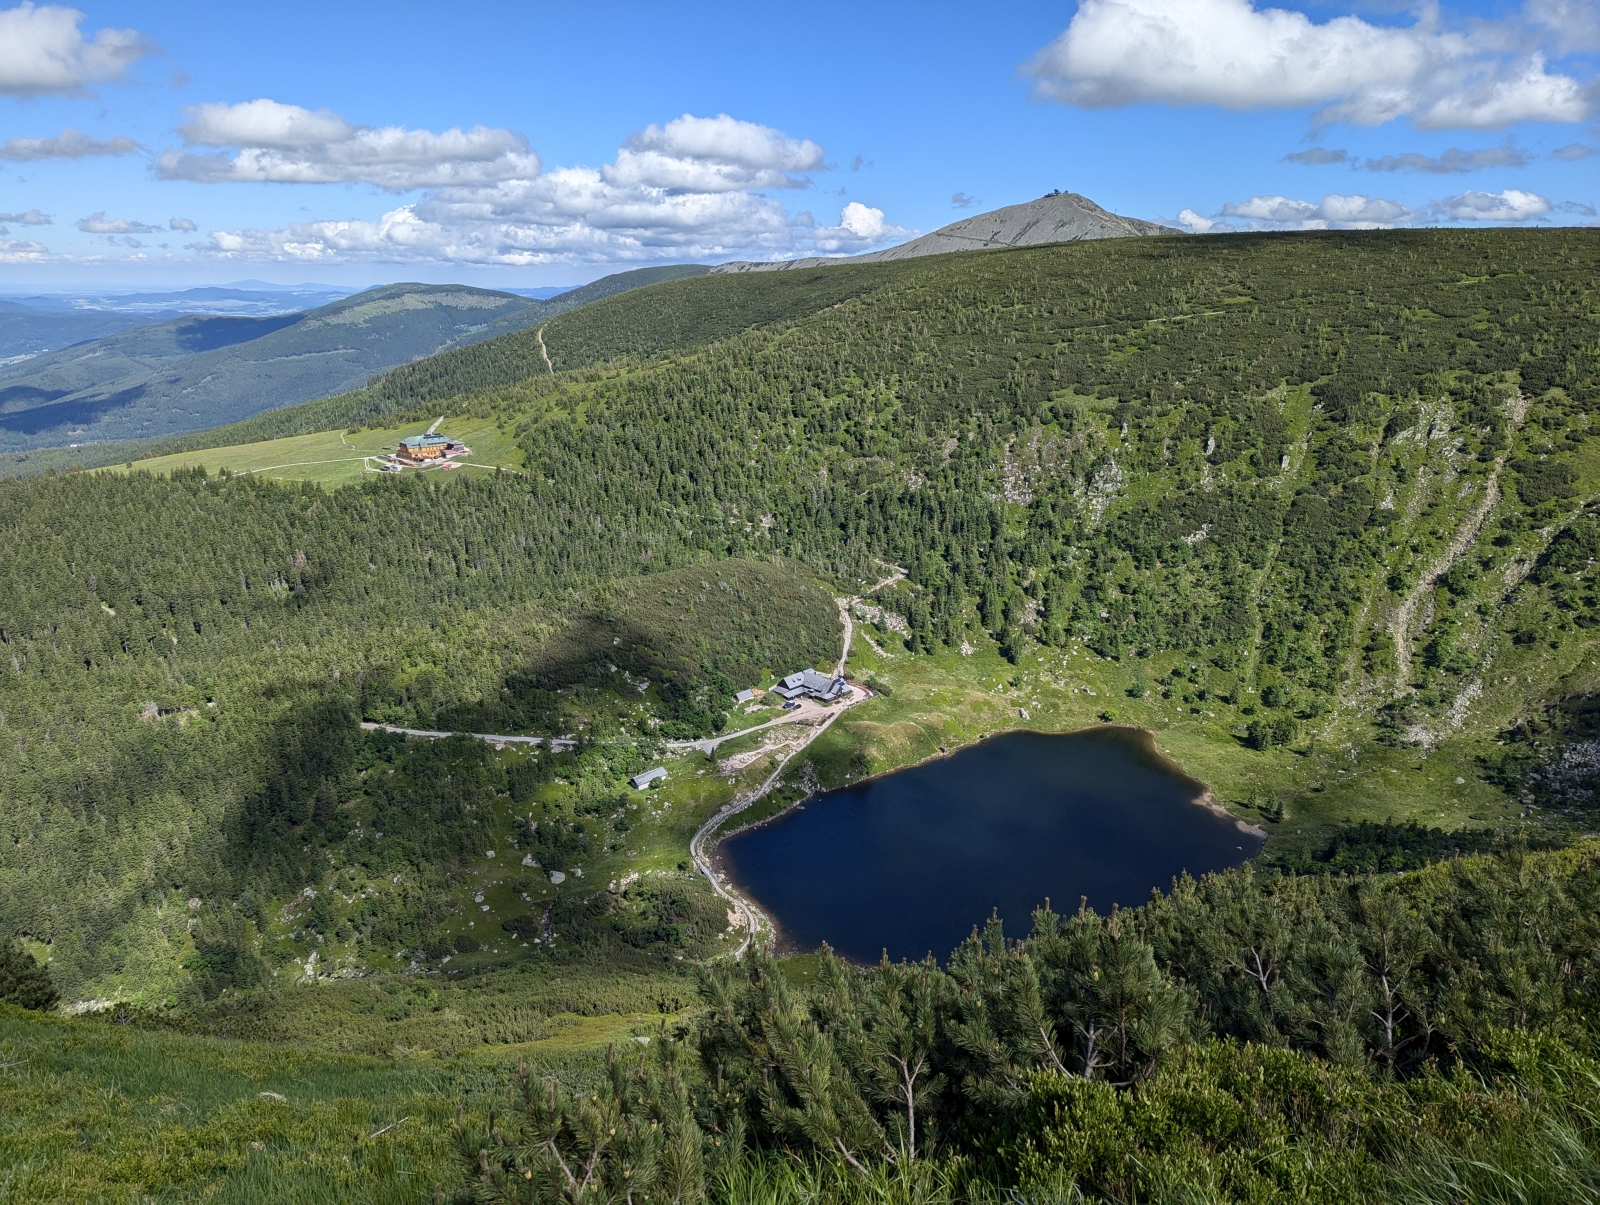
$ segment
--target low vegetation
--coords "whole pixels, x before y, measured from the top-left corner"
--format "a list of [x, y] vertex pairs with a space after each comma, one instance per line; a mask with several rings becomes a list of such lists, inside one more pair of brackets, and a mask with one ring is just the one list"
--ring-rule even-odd
[[[760, 955], [708, 967], [687, 999], [647, 975], [611, 1007], [640, 1011], [588, 1032], [572, 1005], [606, 1008], [607, 973], [574, 970], [559, 984], [529, 969], [465, 980], [334, 984], [194, 1010], [173, 1022], [133, 1013], [67, 1022], [0, 1006], [7, 1188], [20, 1199], [110, 1200], [133, 1190], [164, 1200], [401, 1200], [813, 1202], [1126, 1202], [1173, 1199], [1200, 1186], [1213, 1201], [1589, 1201], [1600, 1191], [1593, 1001], [1600, 862], [1593, 845], [1534, 855], [1514, 845], [1413, 872], [1376, 876], [1265, 877], [1246, 869], [1191, 882], [1115, 915], [1036, 913], [1029, 937], [1010, 942], [996, 919], [946, 960], [853, 969], [828, 954], [781, 964]], [[358, 1055], [364, 1038], [416, 1033], [411, 1013], [482, 1017], [479, 1041], [440, 1050]], [[271, 1043], [273, 1015], [305, 1032], [294, 1048]], [[202, 1036], [228, 1026], [248, 1039]]]

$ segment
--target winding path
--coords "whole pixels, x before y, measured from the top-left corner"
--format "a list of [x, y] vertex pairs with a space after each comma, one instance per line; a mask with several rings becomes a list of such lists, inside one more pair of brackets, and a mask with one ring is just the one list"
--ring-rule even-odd
[[770, 924], [760, 910], [740, 893], [720, 881], [709, 859], [708, 844], [718, 828], [731, 817], [746, 810], [766, 795], [776, 784], [783, 771], [794, 757], [802, 752], [850, 707], [872, 696], [862, 688], [856, 688], [856, 695], [836, 707], [804, 742], [782, 758], [765, 781], [750, 795], [735, 800], [718, 811], [697, 830], [690, 842], [691, 855], [695, 868], [704, 874], [718, 895], [744, 918], [745, 937], [732, 956], [736, 959], [742, 956], [754, 940], [761, 927], [770, 928]]
[[754, 726], [709, 738], [667, 741], [663, 743], [667, 749], [677, 750], [696, 749], [711, 756], [719, 745], [775, 726], [808, 720], [825, 714], [828, 709], [809, 700], [802, 700], [799, 709]]
[[[842, 677], [853, 641], [853, 606], [866, 595], [874, 594], [878, 591], [907, 577], [907, 570], [896, 567], [896, 572], [871, 586], [861, 595], [836, 598], [844, 630], [842, 651], [834, 673], [834, 677]], [[868, 637], [868, 642], [880, 655], [887, 655]]]
[[[736, 959], [742, 956], [754, 941], [761, 927], [771, 928], [770, 923], [753, 902], [719, 880], [707, 851], [717, 830], [731, 817], [746, 810], [766, 795], [776, 784], [787, 765], [821, 735], [849, 708], [874, 696], [865, 687], [855, 686], [847, 699], [828, 709], [822, 723], [798, 746], [781, 759], [767, 778], [755, 791], [726, 805], [700, 826], [691, 840], [690, 851], [695, 868], [705, 875], [718, 895], [744, 918], [745, 937], [732, 956]], [[835, 677], [843, 676], [853, 639], [851, 608], [859, 596], [837, 599], [844, 631], [841, 655], [837, 663]], [[905, 576], [904, 570], [870, 588], [871, 593]], [[762, 726], [769, 727], [778, 720]]]
[[569, 738], [499, 734], [462, 733], [434, 730], [423, 730], [407, 728], [372, 722], [362, 722], [359, 727], [368, 731], [381, 731], [428, 739], [443, 739], [458, 735], [465, 735], [498, 747], [513, 744], [539, 745], [548, 743], [553, 750], [571, 749], [577, 744], [576, 738]]

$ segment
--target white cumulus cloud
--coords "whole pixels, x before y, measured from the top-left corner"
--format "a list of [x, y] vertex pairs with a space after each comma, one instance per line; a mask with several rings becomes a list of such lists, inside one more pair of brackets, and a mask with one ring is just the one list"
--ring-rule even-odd
[[1479, 21], [1463, 32], [1444, 28], [1434, 7], [1424, 7], [1417, 21], [1409, 26], [1380, 26], [1350, 15], [1319, 23], [1296, 11], [1258, 6], [1251, 0], [1082, 0], [1068, 28], [1027, 66], [1042, 94], [1082, 107], [1109, 107], [1148, 102], [1238, 109], [1316, 107], [1322, 120], [1375, 125], [1406, 116], [1420, 128], [1497, 128], [1523, 120], [1581, 122], [1593, 108], [1592, 89], [1568, 74], [1553, 73], [1525, 30]]
[[882, 239], [887, 229], [884, 211], [851, 201], [842, 209], [839, 227], [853, 236], [864, 241], [871, 242]]
[[[826, 170], [822, 148], [814, 142], [722, 114], [708, 119], [688, 115], [636, 132], [603, 167], [562, 167], [543, 171], [531, 149], [525, 171], [505, 179], [460, 181], [426, 189], [418, 200], [392, 209], [375, 220], [318, 220], [283, 227], [212, 231], [200, 248], [221, 257], [307, 262], [441, 262], [519, 265], [750, 258], [777, 259], [812, 254], [849, 254], [898, 240], [910, 233], [889, 222], [882, 211], [854, 200], [844, 206], [837, 225], [820, 224], [807, 212], [793, 213], [765, 191], [805, 186], [804, 172]], [[280, 151], [299, 153], [288, 141], [303, 136], [314, 150], [330, 144], [317, 133], [278, 133]], [[261, 110], [252, 120], [272, 117], [272, 110]], [[307, 115], [331, 121], [334, 115]]]
[[59, 136], [48, 138], [12, 138], [0, 145], [0, 159], [12, 161], [32, 161], [50, 159], [76, 159], [101, 156], [118, 156], [134, 153], [142, 149], [138, 143], [126, 136], [117, 136], [103, 140], [97, 140], [71, 127], [66, 127]]
[[0, 263], [35, 263], [42, 262], [48, 258], [48, 250], [44, 245], [32, 240], [18, 240], [0, 239]]
[[190, 110], [190, 120], [179, 130], [187, 144], [221, 147], [236, 146], [287, 151], [311, 149], [350, 139], [358, 131], [338, 115], [326, 109], [314, 112], [300, 107], [263, 98], [237, 104], [213, 103], [199, 105]]
[[107, 218], [104, 211], [98, 211], [77, 222], [77, 228], [84, 233], [107, 235], [128, 235], [142, 233], [158, 233], [161, 227], [123, 218]]
[[811, 140], [793, 138], [777, 130], [722, 114], [708, 119], [685, 114], [661, 126], [651, 125], [631, 136], [602, 174], [608, 183], [625, 187], [638, 185], [680, 191], [705, 192], [804, 187], [810, 182], [802, 173], [823, 167], [823, 149]]
[[1357, 194], [1327, 194], [1319, 203], [1276, 195], [1255, 196], [1244, 202], [1229, 202], [1223, 206], [1222, 216], [1244, 220], [1258, 228], [1303, 229], [1380, 229], [1415, 223], [1423, 215], [1399, 202]]
[[51, 215], [43, 214], [37, 207], [28, 211], [19, 213], [0, 213], [0, 222], [15, 222], [20, 224], [33, 226], [48, 225], [52, 223]]
[[84, 15], [73, 8], [51, 5], [38, 6], [26, 2], [12, 9], [0, 10], [0, 93], [21, 97], [81, 92], [91, 84], [119, 77], [133, 63], [153, 50], [147, 40], [135, 30], [100, 29], [92, 39], [86, 39], [79, 27]]
[[1523, 223], [1541, 220], [1556, 212], [1583, 214], [1586, 208], [1569, 202], [1558, 206], [1543, 196], [1516, 188], [1491, 192], [1471, 190], [1419, 206], [1361, 194], [1327, 194], [1319, 202], [1273, 194], [1255, 196], [1244, 201], [1226, 203], [1217, 215], [1204, 216], [1189, 208], [1180, 213], [1178, 222], [1194, 233], [1215, 233], [1238, 229], [1271, 230], [1375, 229], [1463, 222]]
[[1178, 225], [1192, 233], [1201, 234], [1233, 231], [1234, 227], [1225, 221], [1204, 216], [1189, 208], [1184, 208], [1177, 216]]
[[1442, 218], [1456, 221], [1525, 222], [1547, 216], [1553, 208], [1551, 202], [1541, 195], [1517, 189], [1506, 189], [1496, 192], [1489, 192], [1472, 190], [1432, 203], [1430, 208]]
[[838, 225], [831, 227], [817, 227], [810, 230], [807, 240], [812, 253], [827, 255], [847, 255], [861, 252], [885, 243], [901, 241], [915, 233], [887, 222], [883, 210], [853, 201], [843, 206]]
[[235, 104], [203, 104], [192, 109], [189, 121], [180, 128], [186, 147], [225, 148], [213, 151], [171, 148], [162, 153], [155, 168], [160, 178], [211, 183], [365, 183], [396, 192], [451, 186], [487, 184], [538, 175], [541, 163], [522, 136], [508, 130], [480, 126], [436, 132], [395, 127], [355, 126], [328, 110], [313, 111], [266, 98]]
[[198, 230], [198, 226], [193, 220], [176, 216], [169, 219], [168, 228], [172, 231], [188, 233], [193, 233]]

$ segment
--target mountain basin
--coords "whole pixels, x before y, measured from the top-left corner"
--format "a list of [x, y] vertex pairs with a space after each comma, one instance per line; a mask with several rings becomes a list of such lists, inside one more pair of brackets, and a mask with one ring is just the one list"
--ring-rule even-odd
[[719, 848], [725, 872], [774, 920], [783, 950], [812, 950], [824, 943], [856, 962], [946, 955], [997, 910], [1012, 938], [1027, 935], [1033, 910], [1049, 898], [1056, 911], [1075, 912], [1082, 896], [1097, 910], [1140, 905], [1184, 871], [1194, 876], [1240, 865], [1260, 850], [1261, 834], [1210, 804], [1206, 787], [1159, 754], [1148, 731], [1114, 725], [1067, 734], [1012, 732], [919, 765], [818, 796], [765, 824], [734, 834]]

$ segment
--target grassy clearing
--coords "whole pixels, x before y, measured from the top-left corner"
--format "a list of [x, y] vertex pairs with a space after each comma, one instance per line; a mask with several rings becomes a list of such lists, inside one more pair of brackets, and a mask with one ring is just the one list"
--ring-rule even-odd
[[150, 1032], [99, 1021], [61, 1021], [4, 1009], [0, 1015], [0, 1148], [0, 1199], [31, 1202], [194, 1201], [395, 1202], [428, 1201], [453, 1173], [448, 1129], [458, 1099], [480, 1097], [468, 1072], [408, 1062], [325, 1056], [292, 1047]]
[[604, 1044], [618, 1033], [648, 1032], [663, 1020], [680, 1014], [696, 997], [691, 977], [666, 969], [631, 969], [587, 963], [559, 963], [547, 958], [504, 969], [462, 975], [453, 960], [451, 973], [379, 974], [353, 979], [327, 979], [269, 991], [232, 993], [164, 1021], [191, 1032], [249, 1040], [290, 1042], [319, 1054], [443, 1060], [497, 1058], [507, 1049], [542, 1051]]
[[[431, 423], [425, 422], [399, 427], [355, 431], [328, 431], [240, 445], [173, 454], [133, 462], [134, 468], [159, 474], [201, 467], [212, 473], [260, 474], [275, 480], [307, 481], [331, 488], [360, 480], [364, 474], [377, 471], [374, 458], [394, 449], [401, 438], [425, 432]], [[473, 454], [456, 461], [464, 467], [521, 469], [524, 459], [513, 438], [496, 424], [479, 419], [452, 418], [441, 424], [438, 430], [469, 445]], [[130, 466], [124, 465], [101, 471], [127, 472]], [[438, 468], [412, 471], [443, 471]]]
[[[1247, 746], [1245, 710], [1213, 697], [1195, 705], [1165, 698], [1156, 680], [1189, 660], [1161, 653], [1145, 661], [1112, 662], [1078, 646], [1063, 650], [1035, 647], [1013, 666], [990, 647], [966, 656], [948, 650], [931, 656], [879, 655], [867, 641], [868, 631], [857, 635], [847, 671], [856, 679], [871, 677], [890, 685], [892, 693], [856, 707], [808, 752], [822, 781], [830, 785], [899, 768], [1013, 728], [1065, 732], [1108, 722], [1132, 724], [1153, 731], [1159, 748], [1189, 773], [1210, 785], [1217, 800], [1241, 817], [1269, 829], [1269, 848], [1308, 843], [1344, 821], [1411, 821], [1449, 829], [1504, 822], [1518, 813], [1517, 804], [1480, 777], [1475, 758], [1493, 742], [1494, 714], [1430, 749], [1395, 749], [1376, 743], [1363, 718], [1337, 716], [1311, 727], [1295, 746], [1258, 751]], [[1280, 805], [1282, 820], [1266, 820]], [[1143, 683], [1143, 698], [1129, 695]]]
[[626, 1045], [679, 1020], [696, 993], [687, 977], [580, 966], [449, 979], [443, 976], [387, 976], [331, 982], [219, 1001], [169, 1023], [133, 1014], [122, 1025], [110, 1014], [68, 1020], [0, 1005], [0, 1202], [430, 1202], [458, 1184], [452, 1130], [458, 1105], [470, 1121], [502, 1102], [507, 1072], [519, 1058], [580, 1084], [597, 1075], [606, 1046]]

